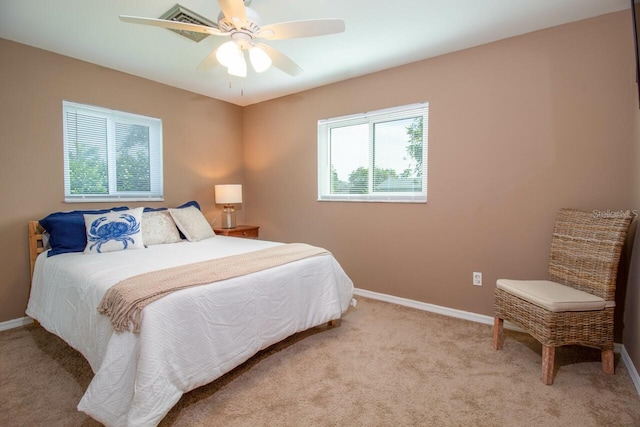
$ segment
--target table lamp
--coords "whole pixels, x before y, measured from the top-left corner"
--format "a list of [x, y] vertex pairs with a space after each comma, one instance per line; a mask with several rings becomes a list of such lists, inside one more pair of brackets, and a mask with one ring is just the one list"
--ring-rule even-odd
[[234, 204], [242, 203], [242, 185], [238, 184], [229, 184], [225, 185], [215, 185], [215, 203], [224, 205], [221, 217], [222, 223], [221, 228], [231, 229], [236, 227], [236, 220]]

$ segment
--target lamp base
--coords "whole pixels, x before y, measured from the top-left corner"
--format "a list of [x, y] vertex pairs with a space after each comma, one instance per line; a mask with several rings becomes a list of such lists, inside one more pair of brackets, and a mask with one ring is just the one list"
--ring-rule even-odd
[[221, 222], [222, 220], [221, 228], [227, 229], [231, 229], [236, 228], [236, 219], [235, 210], [233, 205], [224, 205], [221, 216]]

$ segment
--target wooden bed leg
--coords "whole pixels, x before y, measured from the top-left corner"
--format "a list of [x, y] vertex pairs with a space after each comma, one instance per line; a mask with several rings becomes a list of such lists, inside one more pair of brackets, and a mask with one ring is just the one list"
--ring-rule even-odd
[[614, 375], [614, 351], [611, 349], [602, 349], [601, 355], [602, 361], [602, 371], [609, 375]]
[[494, 318], [493, 341], [493, 345], [495, 350], [499, 350], [503, 348], [504, 340], [504, 320], [496, 317]]
[[338, 325], [339, 319], [334, 319], [332, 320], [331, 320], [327, 323], [328, 327], [334, 327]]
[[546, 345], [542, 345], [542, 382], [546, 385], [553, 385], [554, 374], [555, 352], [555, 347]]

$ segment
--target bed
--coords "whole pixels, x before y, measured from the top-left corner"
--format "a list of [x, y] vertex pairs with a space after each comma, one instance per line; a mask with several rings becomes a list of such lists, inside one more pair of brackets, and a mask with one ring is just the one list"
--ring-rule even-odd
[[87, 359], [95, 375], [77, 408], [108, 426], [156, 426], [183, 394], [220, 377], [262, 350], [295, 333], [339, 319], [352, 302], [353, 284], [331, 253], [311, 257], [240, 276], [175, 291], [148, 304], [143, 310], [139, 332], [115, 330], [110, 318], [96, 310], [108, 289], [127, 279], [153, 271], [229, 257], [276, 247], [283, 243], [219, 236], [194, 241], [180, 240], [174, 243], [152, 245], [142, 249], [117, 251], [95, 254], [72, 252], [49, 256], [42, 238], [43, 230], [35, 220], [29, 223], [29, 238], [32, 267], [32, 285], [27, 313], [46, 329], [60, 337]]

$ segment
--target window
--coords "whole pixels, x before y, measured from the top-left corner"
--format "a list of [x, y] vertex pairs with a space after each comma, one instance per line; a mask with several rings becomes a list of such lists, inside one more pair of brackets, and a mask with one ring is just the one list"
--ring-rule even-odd
[[163, 200], [162, 141], [162, 121], [158, 119], [86, 105], [63, 101], [64, 155], [64, 185], [66, 202], [106, 201], [136, 201]]
[[427, 191], [427, 150], [428, 102], [365, 113], [323, 120], [318, 121], [318, 200], [426, 203]]

